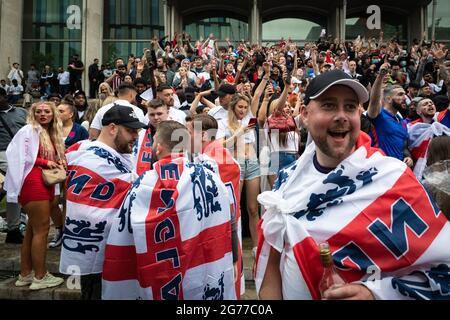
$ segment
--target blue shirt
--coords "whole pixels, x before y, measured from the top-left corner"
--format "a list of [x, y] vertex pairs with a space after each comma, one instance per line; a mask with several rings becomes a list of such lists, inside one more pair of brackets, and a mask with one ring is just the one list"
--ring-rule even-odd
[[89, 138], [89, 134], [85, 128], [80, 125], [76, 123], [74, 123], [71, 131], [65, 141], [65, 145], [66, 149], [78, 142], [81, 141], [86, 140]]
[[369, 118], [373, 125], [373, 129], [371, 130], [372, 146], [380, 148], [386, 155], [403, 161], [404, 157], [403, 150], [408, 137], [406, 121], [402, 119], [399, 115], [393, 115], [382, 107], [380, 114], [374, 119]]

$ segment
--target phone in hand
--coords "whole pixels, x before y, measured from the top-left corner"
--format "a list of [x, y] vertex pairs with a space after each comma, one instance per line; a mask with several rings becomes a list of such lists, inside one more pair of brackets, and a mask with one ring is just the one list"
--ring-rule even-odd
[[257, 118], [251, 118], [249, 121], [248, 127], [255, 127], [257, 123]]

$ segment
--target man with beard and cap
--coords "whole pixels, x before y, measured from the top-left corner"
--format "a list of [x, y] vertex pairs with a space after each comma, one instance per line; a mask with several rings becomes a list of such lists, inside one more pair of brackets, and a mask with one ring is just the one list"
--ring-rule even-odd
[[[372, 94], [367, 112], [367, 115], [373, 126], [371, 133], [373, 146], [380, 148], [388, 156], [393, 157], [405, 162], [408, 166], [412, 166], [413, 162], [408, 150], [407, 145], [408, 139], [407, 124], [400, 112], [407, 111], [405, 90], [400, 86], [388, 86], [383, 90], [382, 86], [384, 77], [386, 77], [389, 64], [385, 62], [380, 69], [380, 72], [373, 86]], [[383, 93], [383, 107], [380, 102], [382, 93]]]
[[62, 274], [81, 276], [81, 295], [83, 300], [99, 300], [101, 296], [101, 282], [104, 259], [104, 250], [114, 216], [119, 212], [122, 203], [132, 183], [138, 177], [134, 172], [129, 155], [138, 137], [139, 130], [147, 128], [146, 124], [141, 122], [131, 107], [124, 105], [118, 105], [109, 109], [105, 114], [102, 120], [102, 130], [96, 142], [86, 141], [71, 148], [66, 153], [68, 170], [67, 193], [67, 213], [62, 243], [63, 247], [61, 253], [60, 270]]
[[[448, 299], [448, 290], [443, 290], [450, 278], [450, 255], [447, 249], [450, 238], [450, 223], [403, 161], [384, 155], [379, 149], [371, 147], [371, 139], [360, 128], [361, 105], [369, 99], [368, 93], [362, 85], [341, 71], [332, 71], [316, 77], [305, 92], [305, 105], [301, 109], [301, 117], [313, 140], [299, 159], [292, 165], [281, 169], [273, 190], [261, 194], [257, 199], [266, 209], [261, 222], [255, 272], [255, 284], [260, 299], [280, 299], [301, 300], [305, 299], [346, 300], [433, 300]], [[336, 266], [332, 281], [323, 277], [329, 273], [323, 266]]]

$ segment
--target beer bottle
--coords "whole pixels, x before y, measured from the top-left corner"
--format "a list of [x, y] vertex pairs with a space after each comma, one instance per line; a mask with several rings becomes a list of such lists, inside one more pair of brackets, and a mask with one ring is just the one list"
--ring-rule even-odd
[[332, 257], [329, 244], [325, 242], [319, 245], [321, 259], [324, 269], [323, 275], [319, 284], [319, 290], [322, 297], [323, 297], [325, 291], [332, 287], [342, 286], [342, 285], [346, 284], [345, 280], [338, 274], [335, 268]]

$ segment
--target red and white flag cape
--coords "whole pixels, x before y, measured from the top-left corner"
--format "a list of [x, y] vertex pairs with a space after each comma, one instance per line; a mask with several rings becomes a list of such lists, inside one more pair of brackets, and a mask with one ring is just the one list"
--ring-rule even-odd
[[316, 147], [314, 143], [309, 146], [297, 163], [281, 171], [274, 191], [264, 193], [257, 198], [267, 210], [260, 225], [260, 234], [255, 275], [257, 290], [259, 294], [265, 273], [271, 247], [281, 253], [282, 294], [284, 299], [321, 299], [318, 287], [323, 271], [318, 248], [319, 242], [328, 241], [332, 250], [334, 262], [340, 275], [348, 282], [361, 282], [370, 289], [377, 299], [450, 299], [450, 289], [448, 285], [450, 278], [450, 253], [447, 248], [450, 241], [450, 224], [442, 212], [438, 209], [425, 190], [405, 164], [393, 158], [383, 156], [377, 149], [371, 148], [370, 138], [362, 132], [357, 143], [357, 150], [329, 174], [317, 172], [311, 174]]
[[418, 179], [422, 179], [422, 175], [426, 165], [428, 153], [428, 148], [432, 138], [438, 136], [446, 135], [450, 136], [450, 128], [443, 124], [439, 122], [433, 122], [432, 124], [422, 123], [417, 123], [413, 125], [408, 128], [409, 142], [410, 140], [409, 146], [414, 162], [416, 163], [414, 169], [414, 173]]
[[238, 281], [236, 288], [236, 293], [238, 298], [245, 293], [245, 279], [243, 271], [242, 258], [242, 225], [240, 205], [240, 168], [239, 164], [232, 156], [228, 149], [224, 148], [220, 142], [213, 142], [206, 147], [200, 154], [195, 157], [194, 162], [205, 166], [220, 176], [222, 181], [228, 189], [228, 192], [232, 202], [233, 213], [236, 218], [238, 236], [239, 240], [238, 251], [238, 273], [241, 274], [240, 281]]
[[138, 179], [130, 190], [119, 213], [114, 220], [106, 248], [103, 276], [103, 299], [200, 300], [232, 300], [236, 298], [234, 282], [231, 235], [231, 210], [227, 189], [216, 174], [200, 165], [193, 164], [181, 156], [174, 159], [168, 158], [158, 161], [154, 166], [154, 170], [147, 172]]
[[102, 273], [104, 256], [104, 250], [112, 221], [122, 204], [123, 200], [136, 176], [132, 171], [131, 161], [103, 143], [86, 141], [75, 145], [65, 153], [68, 164], [68, 173], [66, 197], [67, 201], [67, 211], [61, 251], [60, 272], [64, 274], [71, 274], [76, 273], [82, 275]]

